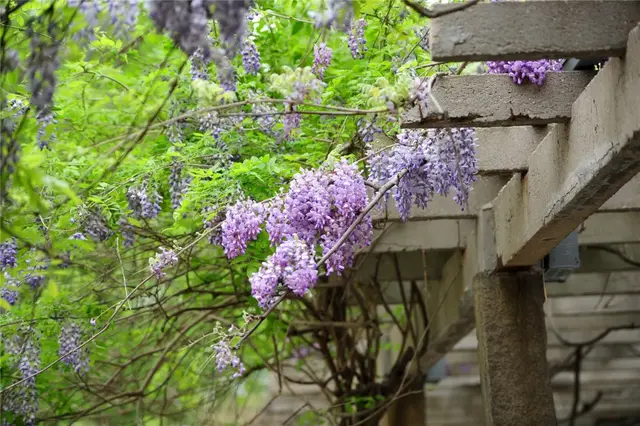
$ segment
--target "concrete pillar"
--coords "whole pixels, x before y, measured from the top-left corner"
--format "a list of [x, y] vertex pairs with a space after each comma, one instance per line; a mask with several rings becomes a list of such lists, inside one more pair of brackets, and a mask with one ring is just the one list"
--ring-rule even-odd
[[521, 272], [507, 272], [479, 273], [474, 280], [475, 310], [479, 361], [486, 426], [493, 426], [548, 426], [557, 424], [555, 413], [553, 395], [550, 384], [546, 356], [546, 332], [543, 308], [544, 296], [542, 272], [529, 270]]

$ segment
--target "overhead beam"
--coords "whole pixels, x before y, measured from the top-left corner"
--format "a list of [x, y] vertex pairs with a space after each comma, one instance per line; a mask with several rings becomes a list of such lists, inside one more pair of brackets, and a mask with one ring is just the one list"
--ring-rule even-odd
[[[637, 358], [637, 354], [640, 349], [640, 343], [635, 343], [631, 345], [627, 344], [597, 345], [585, 356], [584, 360], [604, 363], [613, 358]], [[476, 350], [471, 350], [453, 350], [446, 355], [447, 363], [453, 365], [460, 365], [465, 364], [469, 366], [478, 362]], [[574, 348], [563, 346], [553, 346], [547, 348], [547, 359], [553, 364], [564, 360], [576, 351]]]
[[515, 174], [494, 200], [497, 229], [497, 252], [504, 267], [534, 265], [546, 254], [601, 206], [640, 171], [640, 70], [640, 25], [630, 32], [625, 61], [613, 57], [596, 76], [573, 105], [570, 124], [554, 127], [531, 155], [528, 162], [529, 169], [526, 175]]
[[[468, 218], [475, 218], [483, 205], [492, 201], [498, 194], [504, 185], [508, 181], [508, 177], [502, 175], [480, 176], [477, 182], [473, 184], [468, 203], [464, 210], [449, 197], [436, 195], [425, 209], [412, 205], [410, 220], [415, 221], [445, 218], [449, 219]], [[599, 208], [597, 212], [613, 212], [640, 211], [640, 176], [635, 176]], [[372, 219], [377, 220], [383, 220], [400, 221], [400, 216], [396, 208], [394, 200], [390, 197], [385, 210], [372, 212]]]
[[432, 95], [438, 102], [443, 112], [438, 111], [432, 104], [428, 109], [420, 107], [411, 108], [402, 118], [401, 128], [480, 127], [543, 125], [553, 123], [567, 123], [571, 116], [571, 106], [593, 77], [595, 72], [574, 71], [570, 72], [549, 73], [543, 86], [530, 85], [516, 86], [508, 75], [492, 75], [488, 74], [457, 76], [445, 76], [437, 78], [432, 89]]
[[628, 34], [640, 20], [640, 4], [636, 1], [552, 1], [528, 2], [480, 3], [464, 10], [432, 19], [430, 33], [430, 47], [433, 61], [469, 61], [508, 60], [552, 58], [585, 58], [618, 57], [624, 55]]
[[[600, 345], [635, 344], [640, 341], [640, 330], [620, 330], [612, 332], [596, 344]], [[602, 329], [591, 331], [568, 331], [563, 333], [563, 337], [570, 342], [581, 342], [590, 340], [603, 331]], [[453, 349], [455, 351], [460, 351], [464, 350], [473, 351], [482, 349], [478, 345], [478, 340], [475, 333], [471, 333], [458, 342]], [[545, 342], [548, 340], [548, 347], [559, 346], [563, 345], [552, 332], [547, 332]]]
[[548, 297], [571, 296], [600, 296], [606, 293], [607, 295], [630, 294], [640, 294], [640, 271], [630, 271], [626, 272], [598, 273], [582, 273], [570, 275], [567, 281], [563, 283], [547, 283], [546, 289]]

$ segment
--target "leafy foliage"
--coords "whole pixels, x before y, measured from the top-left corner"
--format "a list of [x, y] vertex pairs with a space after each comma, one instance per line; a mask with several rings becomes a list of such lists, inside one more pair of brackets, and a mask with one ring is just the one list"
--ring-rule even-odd
[[[359, 123], [393, 136], [399, 132], [398, 115], [410, 99], [414, 80], [440, 68], [415, 69], [431, 59], [415, 29], [426, 25], [418, 16], [386, 0], [356, 2], [354, 24], [349, 28], [349, 8], [328, 11], [321, 1], [258, 1], [250, 13], [245, 36], [231, 24], [245, 15], [231, 16], [225, 2], [206, 1], [214, 11], [198, 10], [206, 25], [190, 27], [194, 40], [178, 31], [196, 17], [185, 9], [155, 9], [155, 16], [136, 0], [68, 1], [12, 0], [0, 7], [2, 62], [0, 181], [0, 249], [3, 353], [0, 362], [4, 401], [37, 397], [40, 406], [28, 408], [5, 404], [3, 418], [13, 423], [96, 421], [116, 415], [122, 424], [156, 423], [160, 418], [201, 425], [200, 410], [211, 411], [237, 392], [238, 382], [246, 390], [264, 387], [261, 372], [309, 345], [306, 339], [289, 333], [295, 319], [301, 318], [307, 299], [284, 299], [276, 316], [260, 317], [263, 311], [251, 294], [250, 278], [275, 251], [266, 232], [257, 231], [243, 253], [228, 259], [219, 243], [218, 230], [228, 208], [244, 198], [266, 203], [286, 188], [299, 171], [364, 158], [367, 146], [358, 131]], [[365, 410], [380, 404], [381, 395], [355, 395], [344, 404], [350, 410]], [[27, 344], [30, 358], [22, 363], [10, 344], [27, 333], [36, 342]], [[315, 342], [329, 356], [339, 350], [334, 342]], [[310, 259], [305, 249], [293, 247], [288, 258]], [[301, 421], [315, 421], [329, 413], [302, 413]], [[256, 322], [262, 329], [235, 351]], [[241, 379], [234, 380], [220, 366], [232, 365]], [[309, 285], [295, 281], [296, 293], [303, 294]], [[314, 52], [321, 57], [321, 71], [314, 63]], [[367, 174], [366, 161], [357, 162], [363, 174]], [[315, 24], [333, 22], [332, 29]], [[307, 267], [315, 278], [315, 263]]]

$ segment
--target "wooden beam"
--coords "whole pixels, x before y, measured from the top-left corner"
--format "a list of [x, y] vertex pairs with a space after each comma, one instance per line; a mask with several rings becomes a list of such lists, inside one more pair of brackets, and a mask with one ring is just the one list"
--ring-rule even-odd
[[442, 109], [444, 115], [432, 107], [427, 110], [418, 106], [410, 110], [403, 116], [401, 127], [406, 128], [479, 127], [516, 126], [539, 125], [568, 122], [571, 116], [571, 106], [596, 73], [583, 71], [549, 73], [543, 86], [530, 85], [518, 86], [514, 84], [508, 75], [488, 75], [490, 74], [440, 77], [434, 83], [432, 93]]
[[640, 5], [637, 1], [528, 2], [481, 3], [461, 11], [436, 18], [431, 22], [430, 45], [433, 61], [470, 61], [505, 60], [555, 58], [594, 58], [623, 56], [629, 31], [640, 21]]
[[499, 193], [494, 203], [497, 227], [497, 251], [504, 267], [534, 265], [546, 254], [601, 206], [640, 171], [640, 71], [640, 26], [630, 32], [626, 60], [612, 58], [593, 80], [573, 105], [571, 123], [555, 126], [529, 158], [527, 175], [516, 174]]

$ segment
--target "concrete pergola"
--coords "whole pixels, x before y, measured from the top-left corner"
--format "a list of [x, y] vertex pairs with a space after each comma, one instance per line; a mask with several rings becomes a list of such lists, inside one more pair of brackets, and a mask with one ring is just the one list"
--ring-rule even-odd
[[[399, 401], [386, 420], [393, 425], [468, 425], [555, 425], [573, 410], [577, 373], [582, 391], [576, 409], [584, 412], [574, 424], [595, 425], [598, 418], [625, 413], [640, 415], [640, 330], [634, 327], [640, 323], [640, 69], [640, 1], [593, 1], [585, 2], [523, 2], [485, 3], [431, 20], [430, 44], [433, 60], [451, 62], [551, 58], [610, 58], [601, 71], [570, 71], [551, 73], [543, 86], [515, 86], [507, 75], [444, 76], [436, 79], [432, 91], [445, 113], [409, 110], [401, 126], [409, 128], [476, 127], [480, 175], [464, 212], [450, 199], [436, 198], [425, 211], [414, 207], [410, 221], [402, 224], [392, 204], [375, 219], [384, 226], [372, 251], [381, 256], [377, 279], [385, 284], [384, 298], [388, 304], [399, 303], [403, 286], [418, 282], [428, 309], [431, 340], [419, 364], [428, 370], [445, 357], [451, 373], [423, 395]], [[541, 259], [576, 229], [579, 233], [581, 267], [563, 283], [545, 283]], [[581, 372], [562, 369], [577, 354], [576, 343], [586, 343], [604, 331], [607, 335], [593, 344], [580, 346]], [[367, 284], [376, 268], [375, 257], [365, 261], [357, 280]], [[383, 255], [397, 252], [402, 282], [389, 262]], [[292, 402], [283, 400], [275, 412]], [[582, 404], [599, 402], [582, 410]]]

